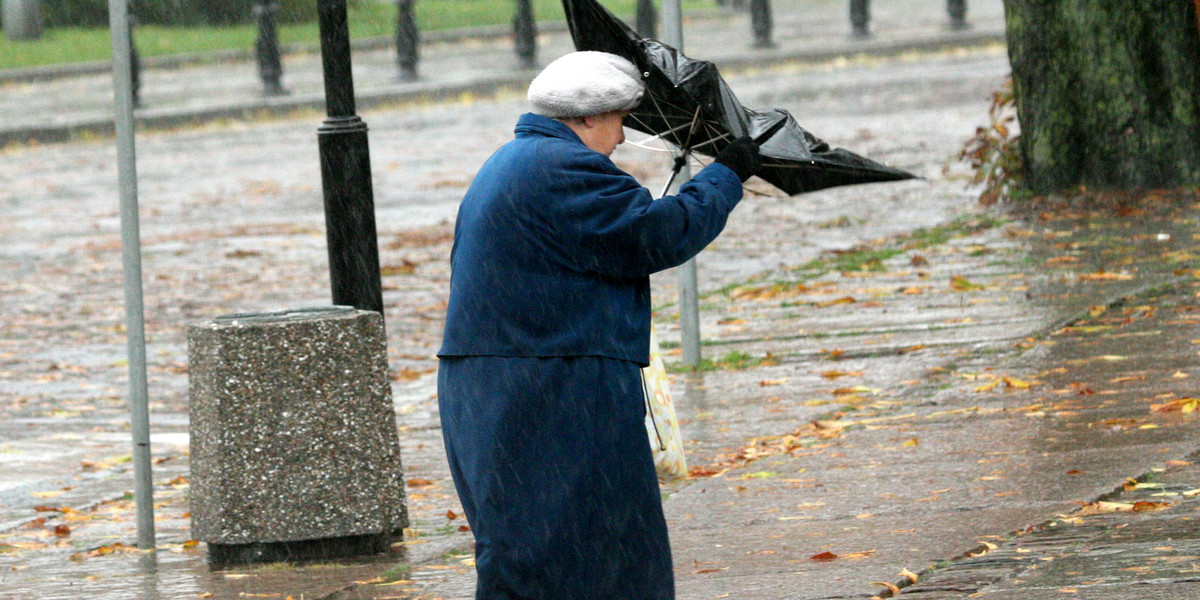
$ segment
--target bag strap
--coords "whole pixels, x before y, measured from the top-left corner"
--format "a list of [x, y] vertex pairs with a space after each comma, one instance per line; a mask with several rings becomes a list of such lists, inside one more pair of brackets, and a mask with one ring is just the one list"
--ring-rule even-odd
[[650, 396], [644, 370], [639, 369], [639, 373], [641, 377], [643, 393], [647, 414], [650, 419], [659, 443], [659, 450], [664, 452], [667, 450], [656, 423], [652, 410], [650, 402]]

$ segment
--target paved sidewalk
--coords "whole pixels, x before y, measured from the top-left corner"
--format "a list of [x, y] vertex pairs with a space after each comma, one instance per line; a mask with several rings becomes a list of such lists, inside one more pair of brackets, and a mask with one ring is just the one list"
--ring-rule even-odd
[[[897, 53], [915, 49], [972, 44], [1003, 40], [1003, 12], [1000, 0], [970, 2], [968, 17], [972, 27], [964, 31], [949, 31], [944, 4], [935, 0], [895, 0], [873, 3], [872, 39], [851, 40], [846, 4], [840, 0], [805, 0], [773, 3], [776, 49], [751, 49], [752, 36], [747, 14], [719, 9], [707, 10], [698, 18], [684, 17], [685, 53], [712, 61], [730, 69], [799, 60], [818, 61], [859, 54]], [[213, 62], [144, 70], [142, 77], [142, 107], [135, 112], [141, 127], [167, 128], [192, 123], [324, 110], [324, 87], [318, 50], [285, 55], [283, 83], [290, 95], [265, 98], [254, 61], [221, 55]], [[355, 87], [359, 109], [492, 93], [499, 89], [523, 87], [537, 72], [519, 69], [510, 38], [496, 35], [496, 29], [478, 30], [479, 37], [442, 36], [421, 46], [420, 81], [400, 82], [393, 48], [368, 43], [353, 53]], [[0, 148], [8, 143], [32, 140], [50, 142], [112, 132], [112, 76], [90, 65], [76, 75], [65, 69], [49, 80], [35, 80], [26, 71], [1, 74], [0, 119]], [[543, 23], [538, 56], [542, 65], [573, 48], [562, 23]]]

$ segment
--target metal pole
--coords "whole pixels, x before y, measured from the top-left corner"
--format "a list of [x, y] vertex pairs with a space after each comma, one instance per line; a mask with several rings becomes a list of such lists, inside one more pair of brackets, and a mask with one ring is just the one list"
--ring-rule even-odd
[[134, 105], [128, 0], [109, 0], [110, 30], [112, 40], [113, 74], [115, 105], [115, 128], [117, 136], [118, 171], [126, 325], [135, 489], [137, 545], [140, 550], [155, 549], [153, 497], [149, 427], [141, 262], [133, 110]]
[[[699, 366], [701, 357], [697, 272], [696, 261], [694, 257], [679, 267], [678, 274], [682, 359], [685, 364], [694, 367]], [[681, 52], [683, 51], [682, 12], [680, 0], [663, 0], [662, 11], [663, 42]], [[677, 193], [680, 185], [691, 178], [690, 166], [684, 165], [672, 187], [671, 193]]]
[[413, 8], [415, 0], [397, 0], [397, 28], [396, 37], [397, 61], [400, 72], [400, 79], [406, 81], [412, 81], [418, 78], [417, 68], [419, 55], [419, 31], [415, 20]]
[[375, 222], [372, 185], [366, 124], [356, 115], [346, 8], [346, 0], [317, 0], [327, 112], [327, 117], [318, 131], [318, 138], [325, 207], [326, 229], [333, 303], [383, 313], [377, 236]]

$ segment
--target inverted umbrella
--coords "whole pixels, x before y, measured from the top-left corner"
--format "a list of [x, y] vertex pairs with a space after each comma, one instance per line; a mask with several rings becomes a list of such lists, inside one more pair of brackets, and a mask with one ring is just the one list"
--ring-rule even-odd
[[840, 148], [833, 148], [800, 126], [788, 112], [781, 109], [753, 110], [743, 107], [711, 62], [691, 59], [675, 49], [654, 39], [641, 37], [595, 0], [563, 0], [567, 21], [577, 50], [603, 51], [624, 57], [639, 67], [647, 90], [646, 97], [625, 121], [627, 126], [671, 142], [685, 151], [715, 156], [732, 140], [748, 135], [759, 143], [764, 166], [759, 176], [790, 195], [843, 185], [910, 179], [914, 174], [887, 166]]

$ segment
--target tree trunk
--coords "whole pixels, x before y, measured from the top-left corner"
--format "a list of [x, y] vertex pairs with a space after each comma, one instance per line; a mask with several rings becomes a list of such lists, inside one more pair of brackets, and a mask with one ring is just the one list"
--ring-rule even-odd
[[1025, 185], [1034, 193], [1048, 193], [1080, 185], [1106, 189], [1141, 189], [1200, 184], [1200, 38], [1195, 3], [1177, 0], [1139, 0], [1135, 2], [1113, 2], [1109, 0], [1005, 0], [1009, 50], [1020, 123]]

